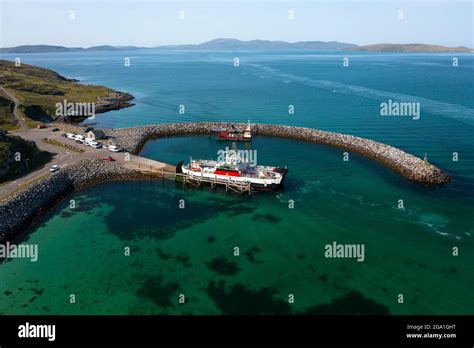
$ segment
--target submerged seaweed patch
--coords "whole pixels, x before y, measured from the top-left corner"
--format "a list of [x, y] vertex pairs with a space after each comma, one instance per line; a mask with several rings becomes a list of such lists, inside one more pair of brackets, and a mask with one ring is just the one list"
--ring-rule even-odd
[[390, 313], [388, 307], [365, 297], [360, 292], [352, 291], [351, 292], [341, 297], [333, 299], [330, 303], [313, 306], [308, 308], [302, 312], [297, 314], [310, 315], [389, 315]]
[[44, 290], [45, 289], [41, 289], [31, 288], [30, 290], [34, 292], [36, 295], [41, 296], [43, 294]]
[[[73, 196], [74, 203], [74, 207], [72, 210], [69, 206], [69, 201], [63, 203], [65, 207], [60, 213], [59, 216], [65, 219], [71, 217], [78, 212], [83, 212], [91, 215], [91, 211], [95, 208], [101, 205], [101, 203], [99, 199], [92, 196], [86, 196], [82, 195], [80, 196]], [[44, 224], [45, 226], [48, 224]]]
[[254, 264], [262, 264], [263, 262], [256, 259], [255, 257], [255, 253], [261, 252], [260, 247], [259, 249], [256, 245], [249, 250], [244, 253], [249, 261], [250, 262]]
[[169, 253], [164, 252], [161, 248], [156, 248], [156, 251], [158, 255], [161, 259], [167, 260], [171, 258], [172, 255]]
[[[197, 202], [186, 200], [186, 207], [192, 207], [192, 209], [177, 209], [178, 203], [182, 196], [174, 192], [158, 191], [151, 195], [150, 201], [143, 201], [143, 197], [138, 195], [130, 194], [128, 201], [117, 201], [113, 206], [113, 210], [103, 219], [107, 226], [107, 230], [123, 240], [130, 240], [148, 237], [158, 240], [165, 240], [173, 237], [177, 232], [204, 222], [208, 220], [217, 213], [221, 212], [224, 207], [224, 211], [236, 212], [233, 208], [213, 204], [211, 200], [201, 201]], [[118, 190], [126, 190], [128, 186], [126, 184]], [[159, 217], [157, 217], [156, 211], [160, 211]], [[138, 183], [127, 183], [132, 185]]]
[[265, 288], [257, 290], [252, 290], [239, 283], [226, 290], [224, 280], [217, 284], [213, 281], [207, 286], [207, 293], [224, 314], [238, 315], [259, 314], [291, 314], [291, 309], [288, 303], [281, 299], [275, 299], [276, 291], [270, 288]]
[[324, 283], [327, 283], [329, 278], [327, 274], [322, 274], [318, 276], [319, 280]]
[[63, 218], [68, 218], [73, 216], [74, 214], [73, 212], [65, 210], [66, 211], [63, 211], [60, 213], [60, 217]]
[[189, 261], [190, 257], [186, 255], [176, 255], [174, 258], [176, 262], [180, 263], [185, 267], [190, 267], [191, 265]]
[[101, 204], [100, 200], [92, 196], [81, 196], [75, 198], [75, 206], [74, 211], [83, 212], [89, 212], [93, 209], [97, 207]]
[[163, 308], [167, 308], [172, 306], [171, 296], [177, 291], [179, 287], [178, 283], [174, 282], [169, 283], [165, 283], [162, 276], [150, 276], [146, 278], [146, 279], [142, 287], [139, 288], [136, 293], [138, 296], [146, 298]]
[[237, 263], [232, 261], [228, 261], [225, 257], [218, 257], [214, 258], [210, 261], [206, 263], [211, 270], [220, 274], [225, 275], [229, 275], [229, 276], [237, 274], [240, 270], [240, 269]]
[[252, 213], [255, 209], [255, 208], [247, 206], [239, 205], [238, 206], [234, 206], [229, 208], [227, 214], [228, 217], [232, 217], [243, 214], [247, 214]]
[[282, 220], [282, 219], [272, 214], [268, 214], [257, 214], [253, 215], [252, 220], [266, 223], [277, 223]]

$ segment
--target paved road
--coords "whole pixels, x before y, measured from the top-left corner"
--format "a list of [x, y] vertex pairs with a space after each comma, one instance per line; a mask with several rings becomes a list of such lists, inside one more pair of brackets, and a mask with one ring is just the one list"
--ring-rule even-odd
[[[161, 170], [174, 172], [174, 166], [133, 155], [122, 152], [120, 153], [113, 153], [105, 148], [95, 149], [89, 146], [75, 143], [73, 140], [61, 137], [62, 131], [53, 132], [50, 130], [54, 127], [43, 129], [28, 129], [23, 131], [10, 132], [13, 134], [29, 140], [34, 141], [39, 149], [55, 154], [53, 160], [42, 168], [30, 173], [27, 175], [10, 182], [0, 187], [0, 200], [31, 181], [47, 175], [55, 175], [49, 171], [52, 165], [59, 165], [62, 169], [82, 159], [88, 159], [108, 157], [109, 156], [116, 160], [115, 163], [131, 169], [139, 169], [146, 172], [152, 171], [157, 172]], [[60, 146], [48, 144], [43, 141], [45, 137], [62, 143], [72, 145], [85, 151], [80, 153], [70, 150]]]
[[[73, 140], [62, 137], [60, 131], [54, 132], [50, 131], [55, 126], [44, 129], [29, 129], [25, 122], [18, 113], [18, 107], [19, 103], [15, 96], [3, 87], [0, 87], [0, 89], [14, 104], [13, 115], [21, 127], [21, 131], [14, 131], [10, 133], [35, 142], [37, 146], [40, 150], [47, 151], [54, 154], [53, 160], [39, 169], [4, 185], [0, 186], [0, 200], [22, 187], [26, 186], [30, 182], [47, 175], [55, 175], [49, 171], [52, 165], [59, 165], [61, 169], [82, 159], [101, 158], [110, 156], [115, 159], [118, 164], [131, 169], [138, 169], [142, 171], [158, 171], [162, 170], [174, 172], [174, 166], [141, 157], [123, 153], [113, 153], [104, 148], [97, 149], [81, 144], [76, 144]], [[43, 141], [44, 138], [52, 139], [65, 144], [73, 145], [84, 150], [84, 152], [80, 153], [70, 150], [60, 146], [48, 144]]]
[[18, 108], [19, 102], [14, 95], [3, 87], [0, 87], [0, 89], [14, 104], [13, 115], [19, 124], [22, 130], [23, 131], [24, 131], [28, 130], [28, 126], [27, 126], [22, 118], [18, 113]]

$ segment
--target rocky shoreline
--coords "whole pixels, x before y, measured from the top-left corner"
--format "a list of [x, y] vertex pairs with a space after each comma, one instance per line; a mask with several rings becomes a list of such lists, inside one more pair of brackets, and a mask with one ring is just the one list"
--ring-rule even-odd
[[125, 168], [110, 162], [97, 159], [83, 160], [71, 165], [52, 175], [50, 175], [32, 184], [26, 188], [8, 197], [4, 201], [0, 202], [0, 243], [13, 240], [16, 237], [44, 214], [60, 202], [69, 194], [74, 191], [86, 188], [106, 181], [123, 180], [142, 180], [149, 179], [149, 176], [136, 171]]
[[132, 95], [124, 92], [114, 91], [105, 97], [97, 98], [95, 105], [95, 113], [104, 113], [108, 111], [114, 110], [118, 110], [124, 108], [130, 107], [134, 105], [134, 103], [128, 102], [134, 98]]
[[[99, 114], [114, 110], [118, 110], [136, 105], [130, 101], [134, 99], [134, 96], [128, 93], [127, 93], [114, 90], [106, 96], [102, 97], [98, 97], [95, 102], [95, 114]], [[54, 121], [60, 123], [62, 122], [77, 125], [87, 119], [89, 116], [77, 115], [73, 117], [60, 117]]]
[[[149, 180], [150, 176], [137, 171], [128, 169], [114, 163], [96, 159], [87, 159], [71, 165], [54, 174], [35, 182], [25, 189], [10, 196], [0, 203], [0, 243], [13, 239], [44, 213], [53, 207], [67, 195], [75, 190], [83, 189], [102, 182], [117, 180]], [[417, 157], [391, 146], [367, 139], [344, 134], [317, 130], [308, 128], [265, 124], [257, 124], [252, 126], [254, 132], [259, 135], [288, 138], [332, 146], [370, 158], [390, 168], [404, 177], [411, 181], [425, 185], [437, 185], [447, 183], [450, 179], [449, 175], [435, 166]], [[137, 154], [148, 140], [164, 137], [175, 136], [200, 135], [210, 134], [212, 128], [223, 127], [229, 127], [230, 123], [204, 122], [176, 123], [117, 129], [103, 129], [111, 141], [133, 154]]]

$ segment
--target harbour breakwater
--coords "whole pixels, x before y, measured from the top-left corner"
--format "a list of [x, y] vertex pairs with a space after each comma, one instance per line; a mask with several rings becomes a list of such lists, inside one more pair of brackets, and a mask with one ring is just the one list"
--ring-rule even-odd
[[[150, 175], [112, 163], [96, 159], [86, 159], [66, 167], [60, 171], [32, 183], [28, 187], [9, 196], [0, 203], [0, 243], [13, 240], [20, 233], [43, 214], [61, 201], [67, 195], [75, 190], [83, 189], [99, 183], [115, 180], [150, 180]], [[252, 127], [254, 134], [277, 137], [281, 137], [328, 145], [359, 154], [372, 159], [394, 170], [409, 180], [426, 185], [439, 185], [447, 182], [451, 179], [445, 172], [433, 165], [417, 157], [391, 146], [367, 139], [344, 134], [299, 127], [264, 124], [257, 124]], [[228, 128], [231, 124], [227, 123], [205, 122], [176, 123], [117, 129], [103, 129], [109, 139], [130, 153], [137, 154], [145, 143], [149, 140], [163, 137], [211, 134], [211, 128]]]
[[[358, 154], [376, 161], [390, 168], [409, 180], [425, 185], [437, 185], [447, 183], [451, 177], [444, 171], [422, 159], [395, 147], [368, 139], [345, 134], [325, 131], [309, 128], [291, 126], [264, 124], [253, 124], [252, 129], [254, 134], [260, 135], [293, 139], [327, 145]], [[106, 130], [106, 134], [112, 138], [119, 145], [131, 152], [136, 154], [149, 139], [173, 136], [200, 135], [210, 134], [212, 128], [229, 128], [231, 123], [207, 122], [196, 122], [192, 123], [182, 123], [166, 124], [119, 129]], [[244, 128], [245, 124], [235, 125]]]
[[40, 179], [30, 185], [24, 189], [12, 194], [0, 203], [0, 243], [11, 241], [35, 221], [61, 201], [69, 194], [74, 191], [86, 188], [105, 181], [122, 180], [136, 180], [149, 179], [149, 176], [133, 170], [112, 163], [97, 159], [86, 159], [73, 164], [53, 174]]

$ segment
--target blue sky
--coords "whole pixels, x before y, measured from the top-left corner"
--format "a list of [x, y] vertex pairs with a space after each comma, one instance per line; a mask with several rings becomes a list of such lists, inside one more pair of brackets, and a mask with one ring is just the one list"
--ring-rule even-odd
[[[166, 44], [197, 43], [222, 37], [246, 40], [259, 39], [294, 41], [316, 40], [327, 41], [340, 41], [360, 44], [389, 43], [424, 43], [457, 46], [461, 45], [473, 47], [473, 1], [435, 1], [316, 1], [294, 2], [265, 0], [255, 1], [168, 1], [94, 0], [69, 1], [51, 0], [22, 1], [18, 0], [0, 0], [0, 46], [5, 47], [27, 44], [44, 44], [87, 47], [101, 44], [151, 46]], [[287, 18], [290, 10], [294, 10], [294, 21]], [[70, 19], [70, 11], [75, 11], [75, 19]], [[184, 19], [179, 18], [180, 10], [184, 11]], [[403, 19], [399, 20], [399, 11], [403, 11]]]

